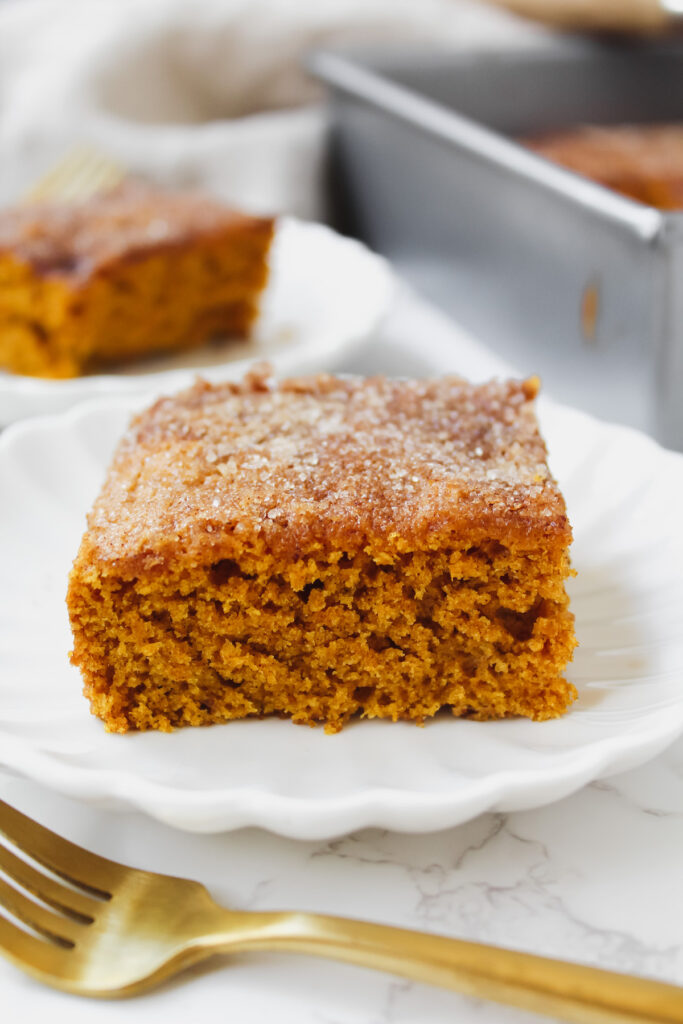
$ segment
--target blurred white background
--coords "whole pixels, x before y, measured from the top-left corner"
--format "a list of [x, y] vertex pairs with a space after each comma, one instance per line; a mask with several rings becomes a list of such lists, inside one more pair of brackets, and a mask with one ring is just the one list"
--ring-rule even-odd
[[159, 181], [176, 184], [201, 184], [225, 198], [252, 209], [318, 218], [323, 212], [320, 173], [325, 124], [320, 91], [301, 69], [302, 56], [316, 46], [350, 43], [407, 42], [436, 47], [460, 47], [484, 40], [496, 44], [543, 37], [543, 31], [490, 8], [457, 0], [115, 0], [3, 0], [0, 11], [0, 202], [11, 201], [76, 143], [91, 142], [134, 171], [150, 172]]

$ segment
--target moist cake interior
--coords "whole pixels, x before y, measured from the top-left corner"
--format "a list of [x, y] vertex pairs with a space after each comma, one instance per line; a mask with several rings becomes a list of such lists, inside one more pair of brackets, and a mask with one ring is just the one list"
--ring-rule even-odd
[[545, 719], [563, 712], [572, 693], [560, 676], [573, 647], [572, 622], [562, 579], [557, 579], [553, 555], [531, 554], [498, 544], [485, 542], [442, 551], [409, 552], [386, 565], [361, 552], [287, 567], [268, 557], [217, 561], [210, 568], [165, 575], [153, 588], [132, 582], [99, 587], [93, 634], [103, 619], [110, 624], [93, 653], [109, 666], [104, 686], [90, 689], [93, 710], [117, 729], [197, 725], [252, 714], [283, 713], [302, 723], [324, 722], [334, 731], [359, 710], [367, 716], [424, 719], [446, 705], [456, 714], [492, 718], [513, 714]]

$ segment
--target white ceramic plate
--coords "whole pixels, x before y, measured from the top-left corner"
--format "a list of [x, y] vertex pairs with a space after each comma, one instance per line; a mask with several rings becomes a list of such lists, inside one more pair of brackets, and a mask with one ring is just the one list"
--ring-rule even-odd
[[375, 329], [388, 308], [393, 290], [393, 275], [388, 263], [358, 242], [339, 235], [323, 225], [282, 217], [278, 222], [270, 257], [270, 276], [251, 340], [208, 344], [188, 352], [129, 363], [121, 371], [66, 380], [52, 380], [16, 375], [0, 370], [0, 427], [24, 417], [66, 410], [79, 401], [97, 396], [168, 392], [180, 389], [199, 373], [211, 380], [238, 379], [255, 360], [268, 359], [279, 373], [288, 374], [329, 367], [340, 355], [362, 342]]
[[633, 430], [605, 425], [581, 413], [547, 403], [540, 406], [554, 470], [566, 494], [575, 531], [574, 562], [578, 575], [571, 587], [580, 645], [570, 673], [581, 696], [564, 719], [538, 724], [523, 720], [483, 723], [439, 717], [424, 727], [360, 720], [334, 736], [279, 720], [247, 721], [171, 734], [108, 735], [89, 713], [78, 673], [67, 662], [70, 638], [64, 599], [67, 574], [82, 532], [85, 514], [101, 483], [110, 454], [136, 401], [112, 399], [12, 426], [0, 439], [0, 757], [6, 766], [73, 797], [131, 805], [179, 828], [209, 832], [255, 824], [285, 835], [310, 839], [335, 836], [367, 825], [417, 833], [452, 826], [485, 811], [530, 808], [563, 797], [589, 781], [644, 762], [683, 731], [683, 544], [679, 520], [683, 497], [683, 457], [666, 451]]

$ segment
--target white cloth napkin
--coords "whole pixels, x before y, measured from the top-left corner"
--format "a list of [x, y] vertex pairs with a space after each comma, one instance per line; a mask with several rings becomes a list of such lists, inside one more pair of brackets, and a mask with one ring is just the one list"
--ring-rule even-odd
[[11, 201], [76, 143], [91, 142], [133, 170], [151, 173], [157, 180], [177, 184], [200, 184], [231, 201], [254, 210], [319, 217], [323, 214], [321, 176], [325, 126], [321, 89], [301, 70], [302, 55], [315, 47], [353, 42], [399, 41], [444, 46], [468, 46], [472, 41], [511, 42], [544, 34], [494, 10], [453, 0], [5, 0], [0, 8], [0, 202]]

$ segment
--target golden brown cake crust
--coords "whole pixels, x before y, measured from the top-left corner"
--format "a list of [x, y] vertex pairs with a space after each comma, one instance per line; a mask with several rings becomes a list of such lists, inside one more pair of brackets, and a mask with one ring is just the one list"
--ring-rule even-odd
[[263, 231], [264, 219], [239, 212], [200, 192], [165, 189], [131, 177], [124, 180], [119, 186], [79, 203], [43, 202], [0, 210], [0, 254], [6, 253], [29, 265], [40, 275], [67, 279], [71, 287], [120, 260], [132, 261], [169, 248], [188, 245], [198, 238], [227, 231], [258, 232]]
[[367, 546], [389, 553], [410, 546], [436, 547], [463, 535], [513, 538], [534, 545], [542, 539], [566, 547], [571, 537], [564, 501], [548, 469], [544, 442], [539, 435], [532, 407], [538, 381], [492, 382], [476, 386], [457, 378], [406, 382], [384, 379], [342, 379], [325, 375], [284, 381], [278, 386], [258, 372], [241, 384], [212, 385], [202, 382], [180, 395], [161, 400], [134, 421], [119, 448], [103, 490], [89, 518], [88, 542], [96, 559], [122, 570], [153, 571], [168, 561], [216, 560], [250, 548], [263, 548], [284, 558], [307, 551], [354, 550]]

